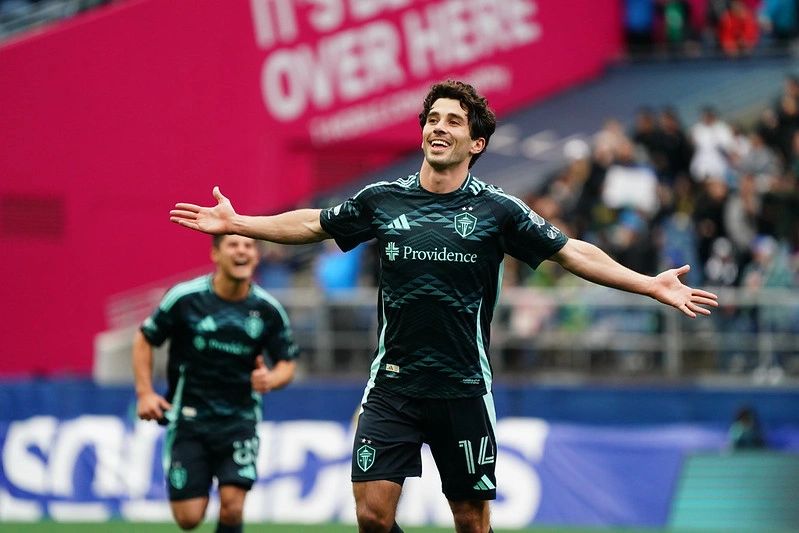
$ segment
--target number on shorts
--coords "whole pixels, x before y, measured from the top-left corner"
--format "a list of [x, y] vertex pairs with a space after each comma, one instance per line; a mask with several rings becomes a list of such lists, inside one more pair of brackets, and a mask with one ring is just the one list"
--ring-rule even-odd
[[[490, 440], [488, 436], [483, 436], [480, 441], [478, 460], [477, 463], [482, 465], [493, 463], [495, 459], [494, 455], [487, 455], [493, 451], [490, 447]], [[472, 474], [476, 473], [475, 466], [474, 455], [471, 440], [461, 440], [458, 444], [464, 450], [467, 473]]]

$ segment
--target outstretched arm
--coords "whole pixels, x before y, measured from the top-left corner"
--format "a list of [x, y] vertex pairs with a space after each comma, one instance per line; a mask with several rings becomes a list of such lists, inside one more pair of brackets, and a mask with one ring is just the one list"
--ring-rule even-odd
[[629, 292], [650, 296], [662, 303], [673, 306], [691, 318], [695, 318], [698, 314], [709, 315], [711, 311], [704, 306], [714, 307], [718, 306], [716, 294], [686, 286], [678, 278], [690, 270], [689, 265], [665, 271], [654, 277], [643, 275], [627, 268], [615, 261], [599, 248], [589, 243], [576, 239], [570, 239], [561, 250], [550, 258], [574, 274], [595, 283]]
[[252, 216], [240, 215], [236, 213], [229, 199], [222, 194], [217, 186], [212, 190], [218, 205], [211, 207], [204, 207], [187, 203], [178, 203], [170, 213], [170, 220], [185, 227], [211, 234], [236, 234], [258, 239], [284, 244], [301, 244], [321, 241], [330, 237], [321, 227], [319, 220], [321, 209], [302, 209], [271, 216]]

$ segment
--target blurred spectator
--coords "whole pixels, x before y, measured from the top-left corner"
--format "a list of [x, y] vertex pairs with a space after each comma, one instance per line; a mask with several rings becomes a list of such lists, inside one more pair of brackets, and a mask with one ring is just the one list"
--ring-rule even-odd
[[654, 26], [655, 20], [655, 0], [625, 0], [624, 25], [628, 47], [632, 53], [646, 53], [652, 50]]
[[642, 107], [636, 111], [632, 132], [630, 136], [633, 141], [644, 148], [651, 154], [660, 147], [660, 134], [655, 113], [650, 107]]
[[736, 450], [760, 449], [765, 447], [765, 441], [758, 417], [753, 408], [746, 406], [739, 409], [729, 429], [728, 436], [731, 449]]
[[720, 22], [726, 10], [727, 12], [729, 0], [706, 0], [705, 22], [704, 29], [704, 39], [707, 44], [713, 43], [715, 45], [717, 42], [717, 33]]
[[759, 229], [761, 233], [773, 236], [785, 242], [795, 250], [799, 249], [799, 241], [796, 236], [799, 226], [799, 192], [795, 176], [785, 174], [776, 179], [770, 190], [761, 195], [762, 200], [761, 213], [759, 220]]
[[757, 182], [759, 191], [765, 191], [771, 188], [773, 182], [781, 172], [781, 163], [776, 153], [771, 150], [766, 144], [761, 134], [757, 131], [754, 131], [749, 134], [749, 147], [746, 153], [739, 159], [736, 170], [744, 174], [749, 174], [753, 176]]
[[258, 284], [266, 289], [286, 289], [292, 287], [293, 283], [294, 269], [291, 263], [291, 260], [285, 246], [278, 244], [265, 241], [257, 241], [258, 243], [261, 255], [260, 261], [254, 273], [254, 279]]
[[609, 253], [619, 262], [630, 269], [649, 274], [655, 273], [657, 268], [657, 256], [647, 218], [641, 212], [631, 209], [624, 209], [619, 214], [617, 223], [612, 226], [608, 233]]
[[559, 173], [548, 188], [547, 193], [559, 206], [561, 213], [565, 214], [569, 220], [578, 208], [578, 204], [582, 191], [591, 173], [591, 153], [589, 145], [581, 139], [571, 139], [564, 145], [563, 152], [567, 164], [565, 169]]
[[659, 41], [663, 42], [668, 52], [693, 55], [699, 52], [691, 22], [692, 14], [692, 4], [687, 0], [658, 0], [659, 23]]
[[705, 279], [706, 284], [716, 287], [730, 287], [735, 285], [738, 279], [739, 269], [732, 244], [728, 238], [720, 237], [712, 242], [711, 255], [704, 267]]
[[732, 129], [727, 123], [720, 119], [714, 107], [707, 106], [702, 109], [700, 119], [692, 128], [691, 135], [695, 150], [690, 167], [691, 174], [695, 180], [702, 182], [710, 178], [726, 179], [729, 167], [728, 157], [734, 146], [734, 138]]
[[372, 319], [374, 311], [368, 308], [359, 308], [355, 310], [348, 304], [349, 292], [359, 286], [363, 263], [367, 245], [362, 243], [348, 253], [343, 253], [332, 239], [322, 242], [323, 249], [314, 264], [314, 275], [317, 285], [323, 292], [328, 301], [328, 323], [332, 330], [333, 360], [334, 368], [355, 368], [355, 361], [367, 361], [372, 348], [361, 340], [373, 326]]
[[318, 286], [329, 296], [334, 296], [340, 293], [344, 293], [359, 286], [362, 260], [366, 246], [360, 245], [348, 253], [343, 253], [332, 239], [323, 242], [324, 249], [319, 255], [314, 267], [315, 278]]
[[[697, 246], [696, 231], [690, 216], [687, 212], [679, 210], [664, 220], [659, 229], [660, 263], [661, 269], [677, 268], [685, 264], [694, 265], [699, 265]], [[698, 268], [693, 268], [685, 274], [684, 282], [702, 285], [702, 271]]]
[[666, 164], [663, 175], [658, 177], [667, 183], [673, 183], [677, 176], [682, 173], [687, 175], [693, 154], [693, 146], [684, 131], [677, 111], [672, 108], [666, 107], [659, 113], [659, 130], [660, 128], [663, 154], [666, 160]]
[[728, 154], [728, 161], [730, 168], [727, 177], [728, 181], [731, 186], [735, 186], [736, 178], [736, 173], [742, 160], [748, 155], [752, 147], [750, 137], [741, 124], [732, 124], [731, 128], [733, 136], [733, 141]]
[[777, 128], [778, 144], [780, 152], [786, 161], [791, 157], [792, 147], [794, 133], [799, 130], [799, 102], [795, 97], [790, 94], [783, 94], [779, 102], [776, 113], [777, 115]]
[[764, 33], [772, 38], [776, 44], [783, 47], [788, 45], [792, 39], [796, 38], [797, 28], [797, 2], [794, 0], [763, 0], [759, 15], [760, 23]]
[[617, 148], [616, 158], [613, 164], [608, 168], [602, 192], [602, 199], [604, 204], [611, 209], [630, 208], [646, 213], [650, 217], [654, 215], [658, 208], [657, 185], [657, 179], [651, 167], [636, 160], [635, 148], [631, 141], [625, 140]]
[[603, 159], [609, 159], [608, 164], [614, 160], [623, 144], [631, 142], [625, 132], [625, 128], [619, 120], [615, 118], [610, 118], [605, 121], [602, 128], [594, 137], [594, 151]]
[[782, 154], [781, 143], [781, 133], [779, 127], [779, 123], [776, 109], [766, 108], [761, 111], [755, 127], [766, 145], [770, 147], [775, 153]]
[[787, 163], [787, 171], [793, 179], [799, 178], [799, 132], [795, 132], [792, 137], [791, 150]]
[[755, 178], [752, 174], [746, 173], [740, 177], [737, 190], [731, 193], [725, 205], [723, 217], [725, 232], [730, 239], [738, 256], [742, 260], [748, 256], [749, 247], [757, 234], [760, 223], [761, 199], [757, 191]]
[[776, 239], [767, 235], [761, 235], [754, 239], [751, 246], [752, 259], [744, 269], [742, 283], [745, 288], [751, 291], [757, 291], [762, 288], [783, 288], [792, 287], [794, 283], [793, 275], [791, 271], [790, 260], [786, 250]]
[[705, 182], [696, 202], [694, 214], [694, 219], [698, 237], [698, 251], [701, 264], [705, 265], [710, 257], [712, 244], [717, 238], [726, 236], [723, 218], [728, 195], [728, 186], [724, 180], [713, 177]]
[[755, 15], [742, 0], [731, 0], [729, 7], [722, 15], [718, 27], [718, 38], [722, 49], [727, 56], [732, 57], [749, 54], [754, 49], [758, 42], [759, 34], [758, 23]]

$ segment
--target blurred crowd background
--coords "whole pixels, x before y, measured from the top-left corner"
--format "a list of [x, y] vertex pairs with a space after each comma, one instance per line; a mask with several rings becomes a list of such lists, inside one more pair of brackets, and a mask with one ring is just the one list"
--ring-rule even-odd
[[[0, 365], [0, 523], [9, 520], [168, 520], [157, 450], [160, 429], [136, 421], [130, 365], [132, 334], [173, 284], [210, 271], [207, 236], [174, 227], [165, 216], [175, 201], [209, 202], [212, 185], [220, 185], [241, 212], [269, 214], [289, 208], [334, 206], [373, 181], [402, 177], [419, 169], [417, 98], [431, 80], [455, 70], [482, 88], [499, 112], [499, 128], [474, 173], [519, 198], [570, 236], [593, 242], [629, 268], [648, 274], [690, 264], [685, 283], [718, 292], [721, 305], [710, 318], [691, 320], [655, 301], [591, 285], [545, 261], [536, 271], [508, 257], [491, 333], [491, 359], [505, 477], [492, 514], [501, 525], [545, 524], [600, 527], [705, 527], [797, 531], [799, 520], [794, 498], [799, 468], [799, 0], [400, 0], [384, 1], [206, 0], [188, 3], [147, 0], [0, 0], [0, 121], [7, 135], [0, 149], [0, 236], [10, 259], [1, 262], [4, 349]], [[263, 243], [255, 279], [285, 305], [302, 351], [296, 383], [268, 397], [261, 428], [270, 453], [262, 453], [250, 516], [254, 521], [346, 522], [353, 505], [344, 498], [351, 425], [377, 341], [376, 290], [381, 251], [368, 242], [345, 254], [328, 242], [294, 247]], [[433, 522], [437, 480], [426, 473], [418, 501], [408, 500], [409, 525]], [[484, 9], [488, 24], [516, 25], [507, 40], [486, 35], [472, 8]], [[398, 45], [393, 72], [364, 44]], [[155, 378], [163, 386], [165, 350], [156, 353]], [[443, 14], [460, 19], [451, 26], [437, 24]], [[446, 46], [462, 37], [462, 49]]]
[[[683, 374], [693, 366], [703, 371], [739, 374], [759, 371], [759, 379], [777, 381], [799, 374], [799, 357], [792, 345], [799, 334], [799, 304], [789, 298], [799, 281], [799, 75], [789, 71], [772, 82], [770, 95], [753, 108], [729, 109], [707, 100], [685, 117], [685, 110], [660, 99], [631, 110], [632, 120], [608, 114], [599, 132], [563, 143], [557, 163], [543, 176], [511, 191], [569, 235], [595, 243], [627, 267], [649, 274], [690, 263], [686, 283], [715, 290], [736, 289], [722, 299], [723, 306], [707, 324], [673, 326], [657, 308], [613, 303], [618, 296], [603, 297], [595, 304], [582, 292], [580, 304], [570, 302], [562, 295], [583, 285], [554, 264], [545, 262], [536, 273], [508, 257], [504, 280], [506, 295], [496, 323], [495, 360], [499, 370], [536, 372], [543, 369], [617, 372], [620, 368], [633, 375]], [[373, 336], [373, 296], [357, 290], [376, 286], [378, 252], [370, 243], [344, 255], [331, 243], [293, 248], [264, 243], [256, 280], [288, 302], [300, 330], [306, 331], [309, 372], [346, 371], [359, 374], [371, 355]], [[799, 30], [799, 2], [792, 0], [626, 0], [621, 3], [625, 43], [618, 64], [673, 63], [673, 68], [690, 61], [734, 62], [743, 66], [774, 57], [790, 58], [796, 53]], [[110, 2], [101, 0], [0, 0], [0, 38], [9, 38]], [[369, 179], [389, 175], [352, 176], [352, 184], [309, 201], [318, 208], [341, 201]], [[324, 297], [330, 313], [325, 317], [307, 310], [307, 288]], [[679, 330], [686, 332], [685, 342], [668, 352], [660, 341]], [[593, 339], [592, 347], [574, 348], [567, 335]], [[532, 303], [514, 288], [541, 290]], [[622, 349], [611, 342], [619, 331], [629, 334]], [[493, 183], [491, 171], [483, 175], [478, 165], [476, 174]], [[547, 348], [547, 334], [554, 339]]]

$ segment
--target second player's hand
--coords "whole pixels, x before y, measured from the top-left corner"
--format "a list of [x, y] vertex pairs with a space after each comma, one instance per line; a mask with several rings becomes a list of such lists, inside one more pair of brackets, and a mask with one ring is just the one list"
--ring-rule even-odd
[[213, 207], [203, 207], [195, 204], [183, 203], [177, 203], [174, 209], [170, 211], [170, 221], [189, 228], [211, 234], [225, 234], [231, 232], [231, 221], [237, 215], [229, 199], [222, 194], [218, 186], [213, 188], [213, 196], [217, 201], [217, 205]]
[[253, 390], [262, 394], [269, 392], [273, 387], [271, 372], [266, 366], [262, 355], [256, 356], [255, 367], [251, 374], [251, 384]]
[[137, 414], [140, 419], [147, 420], [161, 420], [164, 416], [164, 412], [172, 408], [171, 404], [166, 399], [154, 392], [150, 392], [140, 396], [137, 401]]

